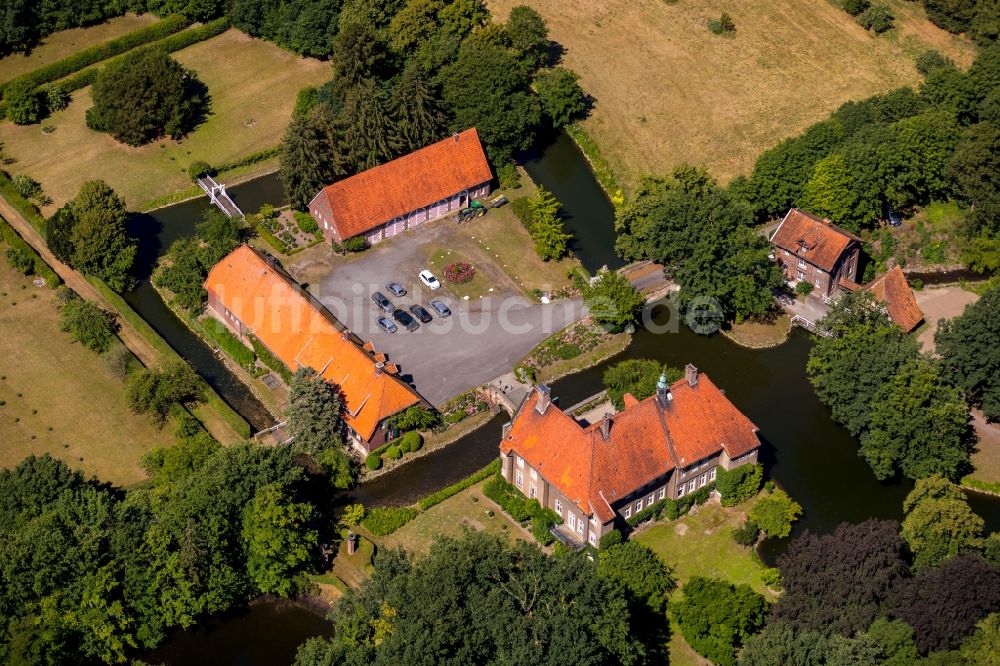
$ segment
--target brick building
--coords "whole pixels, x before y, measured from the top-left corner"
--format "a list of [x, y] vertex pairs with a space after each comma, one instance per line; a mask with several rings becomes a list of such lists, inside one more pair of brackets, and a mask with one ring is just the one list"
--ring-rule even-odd
[[756, 461], [760, 443], [755, 425], [732, 404], [707, 376], [688, 364], [684, 378], [669, 386], [662, 376], [656, 395], [641, 401], [626, 393], [623, 410], [592, 424], [581, 423], [553, 404], [548, 387], [540, 385], [528, 396], [504, 430], [500, 445], [501, 471], [507, 481], [563, 518], [560, 535], [579, 544], [589, 543], [597, 547], [601, 536], [642, 509], [666, 498], [678, 499], [715, 480], [717, 466], [729, 469]]
[[313, 302], [306, 292], [279, 268], [248, 246], [241, 246], [225, 257], [211, 269], [205, 283], [209, 310], [246, 342], [250, 334], [293, 372], [302, 367], [309, 367], [340, 389], [347, 442], [365, 453], [383, 444], [391, 434], [386, 422], [388, 418], [412, 406], [426, 404], [416, 391], [398, 377], [398, 368], [376, 352], [370, 342], [359, 346], [347, 330]]
[[319, 192], [309, 204], [309, 210], [328, 241], [340, 243], [349, 238], [363, 235], [370, 245], [469, 205], [469, 200], [489, 195], [492, 173], [475, 128], [471, 128], [394, 160], [331, 184]]
[[793, 284], [805, 281], [813, 284], [819, 295], [828, 296], [835, 292], [843, 281], [847, 284], [856, 284], [861, 238], [835, 225], [829, 220], [819, 218], [807, 212], [791, 208], [771, 238], [775, 257], [783, 269], [787, 281]]

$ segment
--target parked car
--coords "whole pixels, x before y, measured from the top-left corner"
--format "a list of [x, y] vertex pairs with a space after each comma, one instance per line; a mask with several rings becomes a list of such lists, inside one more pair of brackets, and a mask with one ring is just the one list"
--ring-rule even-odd
[[392, 312], [395, 308], [394, 304], [383, 294], [377, 291], [372, 294], [371, 299], [378, 307], [387, 312]]
[[402, 297], [407, 294], [407, 290], [398, 283], [396, 282], [391, 282], [386, 284], [386, 288], [397, 297]]
[[436, 299], [429, 301], [429, 305], [439, 317], [444, 318], [452, 315], [451, 311], [443, 301]]
[[406, 311], [400, 308], [396, 308], [392, 315], [395, 320], [409, 331], [413, 331], [419, 328], [419, 323]]
[[897, 227], [901, 226], [902, 220], [900, 215], [895, 211], [889, 208], [888, 215], [888, 219], [889, 225], [893, 227]]
[[439, 281], [430, 271], [425, 269], [419, 273], [419, 278], [423, 284], [432, 290], [439, 289], [441, 285]]
[[388, 333], [395, 333], [397, 330], [397, 326], [391, 320], [384, 316], [379, 316], [377, 319], [377, 325], [381, 328]]
[[409, 307], [409, 311], [418, 319], [423, 323], [428, 323], [432, 321], [432, 317], [428, 311], [422, 306], [418, 304], [414, 304]]

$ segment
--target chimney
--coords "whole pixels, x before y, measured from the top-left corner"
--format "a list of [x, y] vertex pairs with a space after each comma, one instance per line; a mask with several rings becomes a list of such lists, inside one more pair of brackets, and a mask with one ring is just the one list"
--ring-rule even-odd
[[383, 369], [385, 365], [383, 362], [377, 362], [375, 365], [375, 372], [376, 376], [381, 375], [383, 371]]
[[455, 143], [458, 143], [459, 141], [459, 134], [458, 132], [454, 132], [453, 135], [453, 139]]
[[601, 433], [604, 441], [608, 441], [610, 435], [611, 423], [611, 412], [606, 412], [603, 417], [601, 425]]
[[698, 383], [698, 371], [695, 365], [689, 363], [685, 367], [685, 377], [690, 387], [696, 387]]
[[550, 388], [544, 384], [540, 384], [535, 388], [538, 394], [538, 398], [536, 404], [536, 409], [538, 413], [544, 415], [551, 401]]
[[665, 372], [662, 372], [656, 387], [656, 401], [661, 409], [666, 409], [671, 398], [668, 384]]
[[342, 332], [342, 339], [345, 341], [350, 341], [350, 333], [349, 329], [345, 328]]

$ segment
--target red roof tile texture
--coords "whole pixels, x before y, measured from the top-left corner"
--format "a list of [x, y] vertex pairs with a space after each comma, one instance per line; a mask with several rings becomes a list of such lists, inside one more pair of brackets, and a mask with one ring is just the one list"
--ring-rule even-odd
[[826, 220], [817, 217], [805, 211], [791, 208], [772, 237], [771, 242], [778, 247], [786, 250], [828, 272], [832, 271], [840, 257], [852, 242], [860, 242], [860, 238]]
[[537, 390], [528, 397], [516, 415], [509, 432], [499, 445], [504, 454], [516, 452], [587, 515], [596, 514], [603, 523], [614, 518], [613, 504], [674, 469], [681, 468], [724, 450], [734, 459], [758, 447], [757, 427], [731, 403], [706, 375], [701, 374], [693, 387], [683, 378], [671, 386], [668, 407], [662, 410], [654, 396], [638, 402], [630, 394], [625, 397], [625, 409], [611, 417], [609, 436], [605, 441], [600, 421], [585, 427], [550, 403], [542, 415], [536, 408], [539, 398]]
[[475, 128], [471, 128], [406, 155], [327, 186], [317, 196], [327, 197], [340, 238], [345, 239], [362, 234], [398, 217], [431, 205], [492, 179], [492, 172]]
[[350, 340], [304, 296], [249, 246], [241, 246], [225, 257], [210, 270], [204, 286], [274, 354], [293, 371], [301, 367], [310, 367], [341, 390], [346, 423], [366, 441], [370, 439], [383, 419], [419, 402], [420, 398], [412, 388], [388, 373], [378, 371], [373, 358]]
[[872, 292], [876, 300], [885, 303], [891, 320], [906, 332], [913, 330], [924, 318], [901, 268], [897, 265], [865, 287]]

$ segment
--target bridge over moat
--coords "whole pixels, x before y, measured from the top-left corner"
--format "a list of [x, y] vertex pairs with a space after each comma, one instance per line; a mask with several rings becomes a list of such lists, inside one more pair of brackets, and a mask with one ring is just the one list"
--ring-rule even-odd
[[217, 182], [211, 175], [206, 174], [198, 178], [197, 183], [208, 195], [211, 202], [218, 207], [230, 218], [237, 217], [242, 218], [246, 216], [233, 201], [225, 190], [225, 185]]

